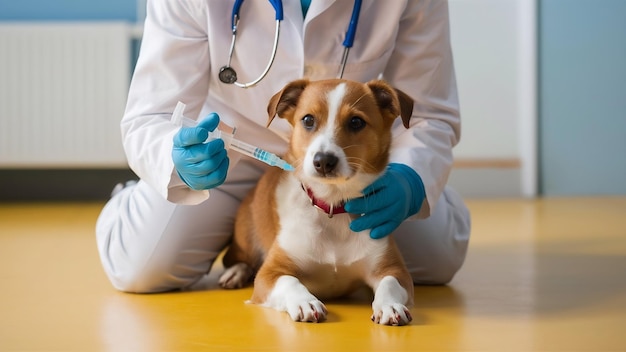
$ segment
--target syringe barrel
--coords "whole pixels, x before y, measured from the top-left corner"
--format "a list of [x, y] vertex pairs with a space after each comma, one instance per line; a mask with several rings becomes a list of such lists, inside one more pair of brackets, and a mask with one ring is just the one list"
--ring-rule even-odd
[[[235, 139], [233, 134], [226, 133], [217, 129], [210, 132], [205, 143], [214, 139], [220, 138], [224, 141], [226, 149], [231, 149], [243, 154], [261, 161], [273, 166], [277, 166], [283, 169], [292, 171], [294, 168], [276, 155], [249, 144]], [[190, 127], [197, 127], [197, 121], [183, 115], [186, 105], [179, 101], [171, 117], [171, 122], [179, 126]]]
[[260, 148], [258, 148], [249, 144], [233, 138], [231, 138], [230, 148], [248, 156], [253, 157], [254, 157], [255, 151]]

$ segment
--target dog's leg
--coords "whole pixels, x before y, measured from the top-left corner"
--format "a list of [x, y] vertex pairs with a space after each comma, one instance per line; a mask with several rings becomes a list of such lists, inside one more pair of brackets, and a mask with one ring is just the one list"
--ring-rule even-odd
[[392, 276], [385, 276], [380, 282], [375, 290], [375, 297], [372, 304], [373, 312], [371, 319], [376, 323], [384, 325], [394, 325], [396, 326], [408, 324], [412, 319], [410, 312], [404, 303], [409, 301], [408, 293], [406, 289], [402, 287], [396, 278]]
[[372, 304], [373, 312], [371, 319], [377, 324], [398, 326], [408, 324], [412, 319], [409, 309], [413, 304], [414, 287], [412, 279], [392, 238], [389, 236], [389, 243], [386, 253], [380, 257], [378, 262], [374, 264], [376, 268], [368, 281], [375, 292], [374, 300]]
[[232, 289], [241, 288], [249, 284], [254, 274], [255, 270], [252, 266], [252, 263], [257, 260], [253, 258], [255, 253], [245, 249], [240, 245], [241, 240], [236, 234], [233, 240], [223, 259], [225, 270], [221, 275], [218, 282], [221, 287], [227, 289]]
[[286, 311], [294, 321], [309, 322], [323, 322], [326, 318], [327, 310], [323, 303], [314, 296], [299, 280], [296, 276], [299, 270], [296, 264], [280, 249], [275, 246], [270, 251], [266, 260], [261, 267], [256, 277], [254, 284], [254, 291], [250, 303], [259, 304], [281, 311]]
[[307, 322], [321, 322], [325, 320], [327, 315], [327, 310], [324, 304], [308, 291], [308, 290], [295, 276], [283, 275], [276, 280], [275, 284], [264, 305], [280, 311], [286, 311], [294, 321]]
[[220, 277], [218, 283], [222, 288], [231, 289], [241, 288], [248, 284], [256, 271], [259, 267], [262, 260], [262, 255], [259, 251], [255, 249], [255, 243], [252, 234], [253, 228], [250, 222], [251, 213], [249, 207], [252, 198], [249, 195], [244, 201], [240, 207], [236, 222], [234, 235], [231, 243], [223, 258], [223, 262], [225, 270]]
[[245, 263], [240, 262], [233, 265], [234, 266], [229, 267], [223, 272], [218, 281], [219, 285], [223, 288], [230, 289], [242, 288], [248, 283], [253, 275], [253, 270]]

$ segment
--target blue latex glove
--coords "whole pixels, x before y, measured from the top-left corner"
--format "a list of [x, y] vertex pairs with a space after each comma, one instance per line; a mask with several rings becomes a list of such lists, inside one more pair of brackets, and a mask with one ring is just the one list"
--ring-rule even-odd
[[371, 228], [370, 237], [374, 239], [383, 238], [392, 232], [407, 218], [417, 213], [420, 209], [425, 197], [424, 186], [420, 176], [411, 168], [403, 164], [391, 163], [387, 168], [385, 174], [362, 191], [365, 196], [348, 201], [345, 205], [346, 212], [361, 215], [350, 223], [350, 230], [358, 232]]
[[219, 186], [225, 181], [229, 164], [229, 161], [223, 140], [219, 139], [212, 140], [205, 144], [204, 142], [208, 137], [208, 132], [213, 130], [219, 125], [219, 116], [215, 113], [211, 113], [195, 127], [188, 128], [182, 127], [173, 139], [172, 159], [179, 176], [191, 189], [198, 190], [206, 190]]

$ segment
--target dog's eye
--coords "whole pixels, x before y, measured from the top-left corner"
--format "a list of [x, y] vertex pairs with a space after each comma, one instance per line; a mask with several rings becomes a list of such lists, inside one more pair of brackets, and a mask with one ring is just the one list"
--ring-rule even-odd
[[351, 131], [356, 132], [360, 131], [361, 130], [366, 126], [366, 123], [362, 118], [355, 116], [350, 119], [348, 123], [348, 127]]
[[305, 129], [310, 130], [314, 128], [315, 126], [315, 118], [311, 115], [307, 115], [302, 118], [302, 123]]

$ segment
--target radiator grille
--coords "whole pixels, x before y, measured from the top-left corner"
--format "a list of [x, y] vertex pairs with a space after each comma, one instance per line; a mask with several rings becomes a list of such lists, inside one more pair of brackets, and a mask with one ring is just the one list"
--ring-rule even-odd
[[130, 76], [130, 30], [128, 25], [121, 23], [77, 24], [19, 24], [0, 24], [0, 167], [8, 168], [105, 167], [126, 165], [121, 143], [119, 122], [123, 113]]

